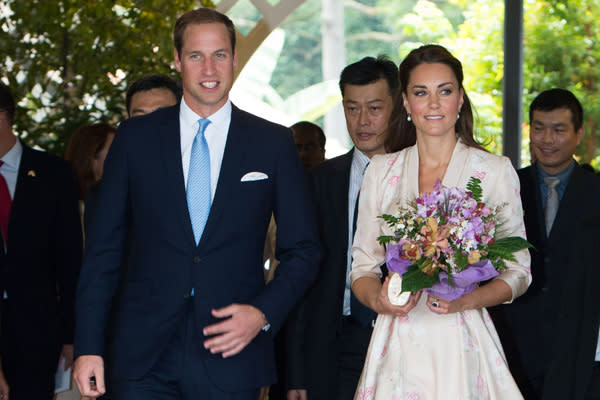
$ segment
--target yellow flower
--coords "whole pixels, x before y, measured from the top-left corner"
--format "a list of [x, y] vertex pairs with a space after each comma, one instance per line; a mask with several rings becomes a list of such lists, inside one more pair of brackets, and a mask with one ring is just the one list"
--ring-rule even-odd
[[436, 268], [436, 266], [433, 261], [434, 260], [428, 259], [426, 259], [422, 264], [422, 272], [430, 276], [432, 276]]
[[479, 251], [475, 250], [471, 252], [468, 257], [468, 262], [469, 264], [473, 264], [480, 261], [481, 255]]
[[404, 252], [406, 257], [413, 261], [419, 260], [421, 257], [421, 249], [416, 245], [410, 242], [406, 242], [402, 245], [402, 249]]

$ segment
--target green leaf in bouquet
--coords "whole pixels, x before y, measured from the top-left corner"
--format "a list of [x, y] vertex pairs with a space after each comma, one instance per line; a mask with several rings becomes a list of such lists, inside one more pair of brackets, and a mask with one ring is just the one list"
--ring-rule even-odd
[[482, 198], [482, 195], [481, 180], [475, 177], [471, 177], [466, 185], [467, 191], [472, 193], [472, 198], [478, 202], [480, 202]]
[[514, 254], [517, 251], [528, 248], [534, 248], [528, 241], [521, 237], [512, 236], [498, 239], [492, 244], [488, 246], [488, 253], [487, 258], [491, 260], [493, 265], [497, 270], [506, 268], [504, 261], [516, 261]]
[[397, 224], [399, 220], [398, 218], [392, 215], [388, 214], [384, 214], [378, 217], [384, 220], [388, 225], [389, 226], [393, 226]]
[[380, 245], [388, 244], [392, 242], [396, 241], [396, 237], [391, 235], [381, 235], [383, 236], [379, 236], [377, 239]]
[[416, 291], [427, 288], [431, 288], [435, 283], [439, 282], [438, 271], [436, 270], [432, 276], [426, 274], [420, 270], [418, 266], [413, 264], [414, 265], [409, 266], [406, 272], [402, 276], [402, 291], [416, 292]]
[[514, 252], [527, 248], [531, 248], [534, 246], [523, 238], [516, 236], [509, 237], [505, 237], [497, 240], [490, 246], [495, 248], [500, 247], [506, 249], [507, 251]]
[[468, 256], [461, 251], [461, 249], [456, 246], [452, 246], [455, 248], [454, 259], [454, 261], [456, 265], [456, 271], [454, 272], [460, 272], [466, 268], [469, 265], [468, 260]]

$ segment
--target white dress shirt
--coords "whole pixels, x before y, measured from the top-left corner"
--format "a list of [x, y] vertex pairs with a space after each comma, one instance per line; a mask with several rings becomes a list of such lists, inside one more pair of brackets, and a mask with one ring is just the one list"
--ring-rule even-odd
[[19, 168], [22, 156], [23, 150], [21, 142], [17, 139], [15, 144], [13, 146], [4, 156], [0, 158], [4, 163], [0, 168], [0, 174], [5, 178], [9, 191], [12, 200], [14, 198]]
[[347, 262], [346, 281], [343, 305], [343, 315], [351, 315], [351, 287], [349, 275], [351, 269], [352, 261], [351, 251], [354, 237], [353, 233], [354, 223], [354, 214], [359, 211], [355, 209], [357, 199], [360, 191], [365, 170], [371, 159], [355, 147], [353, 153], [353, 157], [350, 172], [350, 177], [348, 195], [348, 233]]
[[[210, 158], [211, 186], [211, 201], [214, 199], [223, 157], [231, 119], [232, 103], [228, 100], [223, 107], [207, 118], [212, 122], [206, 127], [205, 136], [209, 148]], [[192, 111], [182, 97], [180, 108], [180, 121], [182, 162], [185, 185], [187, 189], [187, 184], [192, 144], [198, 130], [199, 125], [198, 121], [201, 117]]]
[[[6, 181], [10, 195], [12, 200], [14, 196], [18, 177], [18, 173], [23, 151], [22, 143], [17, 139], [13, 146], [4, 156], [0, 158], [4, 163], [0, 168], [0, 173]], [[4, 299], [8, 298], [6, 290], [1, 294]], [[7, 247], [4, 252], [8, 252]]]

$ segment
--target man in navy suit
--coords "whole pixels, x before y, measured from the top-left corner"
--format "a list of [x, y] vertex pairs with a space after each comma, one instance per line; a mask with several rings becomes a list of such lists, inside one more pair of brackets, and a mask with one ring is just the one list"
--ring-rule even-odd
[[372, 322], [376, 317], [375, 313], [358, 302], [352, 295], [348, 276], [351, 264], [350, 249], [353, 242], [357, 200], [364, 172], [372, 156], [386, 153], [385, 143], [389, 135], [388, 125], [393, 106], [393, 100], [399, 85], [397, 65], [385, 57], [366, 57], [361, 60], [349, 65], [342, 71], [339, 84], [342, 96], [347, 128], [355, 147], [347, 153], [323, 163], [310, 172], [310, 181], [318, 217], [318, 226], [324, 257], [316, 280], [303, 301], [291, 318], [288, 329], [288, 375], [287, 383], [289, 400], [323, 399], [340, 400], [351, 400], [354, 396], [366, 354], [372, 331]]
[[64, 358], [66, 366], [71, 366], [73, 356], [74, 299], [82, 252], [82, 233], [77, 201], [77, 188], [73, 172], [67, 162], [55, 156], [27, 147], [14, 134], [12, 128], [15, 112], [15, 102], [9, 88], [0, 81], [0, 223], [2, 235], [0, 242], [0, 302], [2, 310], [1, 335], [1, 349], [2, 368], [10, 386], [10, 399], [52, 399], [54, 394], [54, 376], [60, 359]]
[[[120, 126], [109, 153], [98, 192], [98, 206], [91, 217], [76, 304], [75, 379], [84, 398], [96, 398], [104, 392], [104, 333], [112, 299], [118, 290], [114, 325], [111, 373], [115, 399], [257, 399], [259, 388], [276, 381], [272, 337], [315, 276], [321, 254], [306, 179], [290, 130], [237, 109], [228, 99], [236, 64], [234, 25], [226, 16], [210, 9], [198, 9], [183, 14], [174, 26], [175, 64], [182, 77], [183, 99], [179, 105], [158, 110], [145, 116], [125, 120]], [[274, 279], [265, 287], [262, 264], [262, 255], [266, 232], [272, 212], [277, 222], [277, 258], [281, 261]], [[199, 227], [197, 216], [208, 213], [205, 225]], [[210, 183], [198, 189], [198, 182], [205, 181], [209, 170]], [[209, 167], [197, 168], [209, 159]], [[121, 267], [122, 255], [127, 261]]]
[[[532, 400], [549, 398], [549, 394], [543, 394], [544, 385], [558, 385], [560, 381], [552, 378], [555, 363], [562, 358], [561, 351], [576, 351], [569, 347], [568, 335], [576, 328], [566, 321], [573, 321], [573, 315], [566, 319], [560, 312], [565, 303], [576, 304], [572, 298], [577, 291], [566, 289], [579, 279], [571, 280], [570, 275], [586, 274], [586, 267], [570, 262], [575, 254], [581, 251], [578, 233], [582, 221], [597, 213], [600, 199], [600, 178], [593, 173], [582, 168], [572, 157], [585, 134], [583, 109], [577, 98], [568, 90], [557, 88], [541, 92], [532, 102], [529, 109], [531, 148], [536, 161], [531, 165], [518, 171], [527, 237], [534, 247], [530, 250], [532, 257], [531, 270], [533, 281], [527, 292], [512, 303], [491, 308], [490, 312], [495, 323], [512, 373], [525, 399]], [[587, 355], [591, 361], [596, 355], [594, 346]], [[591, 374], [593, 362], [586, 363], [587, 372]], [[597, 323], [596, 332], [586, 332], [598, 338]], [[581, 284], [582, 297], [585, 290]]]

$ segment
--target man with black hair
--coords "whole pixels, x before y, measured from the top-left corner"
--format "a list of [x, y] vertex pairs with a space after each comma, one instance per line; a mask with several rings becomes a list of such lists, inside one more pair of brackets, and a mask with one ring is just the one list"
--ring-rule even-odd
[[129, 117], [144, 115], [152, 112], [159, 108], [178, 104], [182, 96], [182, 89], [179, 82], [163, 74], [149, 74], [138, 79], [128, 88], [126, 96], [126, 108]]
[[[531, 269], [533, 280], [527, 292], [511, 304], [496, 306], [490, 310], [504, 348], [511, 371], [525, 399], [532, 400], [547, 398], [542, 392], [560, 349], [564, 345], [559, 338], [572, 327], [564, 325], [558, 317], [562, 303], [569, 298], [564, 289], [567, 275], [582, 273], [583, 268], [569, 263], [578, 245], [575, 234], [581, 221], [591, 215], [597, 214], [600, 197], [600, 178], [583, 168], [574, 160], [573, 156], [584, 135], [582, 105], [570, 91], [563, 89], [551, 89], [540, 93], [532, 102], [529, 109], [531, 149], [536, 161], [531, 165], [518, 171], [527, 237], [534, 247], [530, 249], [532, 258]], [[591, 359], [595, 348], [589, 350]]]
[[324, 255], [317, 278], [301, 305], [290, 320], [288, 344], [288, 371], [287, 376], [288, 400], [320, 399], [349, 400], [353, 398], [363, 365], [372, 330], [372, 322], [376, 317], [375, 313], [361, 304], [353, 297], [348, 279], [351, 263], [350, 250], [353, 239], [357, 200], [364, 172], [372, 156], [385, 153], [385, 141], [388, 135], [388, 123], [393, 107], [393, 100], [398, 87], [397, 66], [385, 57], [381, 56], [377, 58], [368, 57], [349, 65], [342, 71], [339, 83], [347, 126], [354, 148], [344, 155], [326, 161], [315, 168], [310, 175], [318, 221], [320, 238]]

